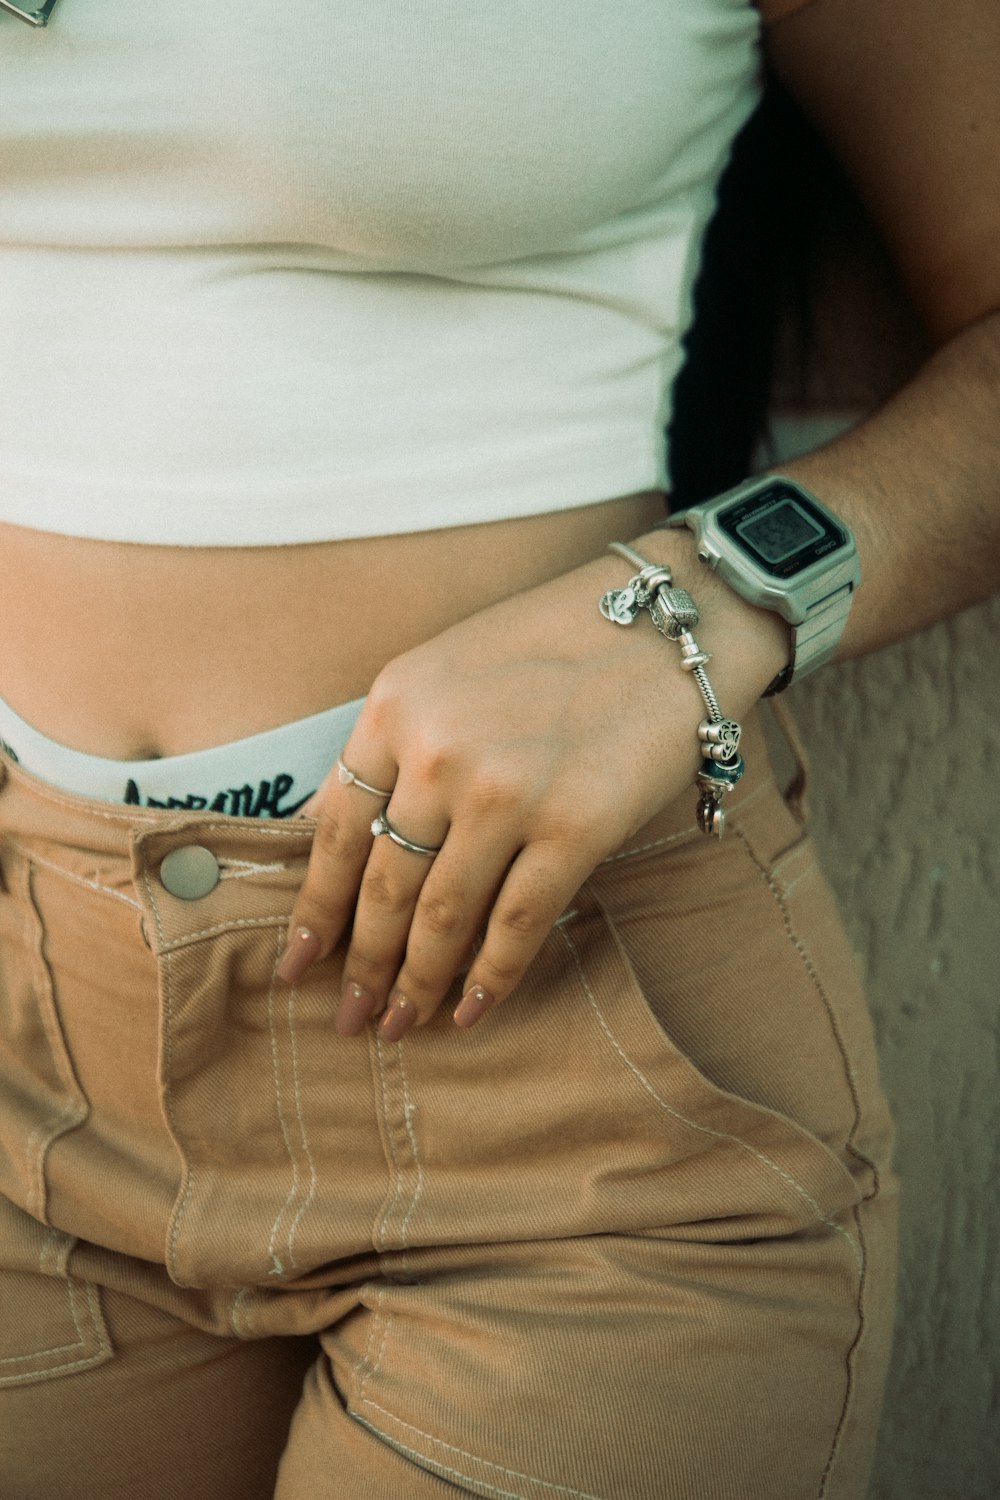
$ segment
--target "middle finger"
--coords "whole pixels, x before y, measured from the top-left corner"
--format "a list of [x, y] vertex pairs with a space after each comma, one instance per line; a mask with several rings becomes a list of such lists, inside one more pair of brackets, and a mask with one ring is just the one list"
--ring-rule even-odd
[[335, 1025], [341, 1035], [358, 1035], [367, 1020], [382, 1010], [401, 961], [418, 896], [443, 839], [443, 833], [435, 842], [433, 834], [415, 818], [387, 806], [373, 821], [372, 830], [377, 833], [362, 874], [354, 914], [351, 939], [344, 967], [341, 1001]]
[[490, 859], [483, 860], [483, 840], [473, 838], [467, 829], [464, 838], [456, 832], [450, 836], [435, 867], [420, 890], [408, 937], [404, 961], [389, 997], [389, 1008], [380, 1028], [385, 1039], [396, 1040], [413, 1025], [428, 1021], [444, 998], [457, 974], [467, 969], [486, 925], [486, 919], [517, 851], [517, 846], [499, 847], [495, 838], [489, 843]]

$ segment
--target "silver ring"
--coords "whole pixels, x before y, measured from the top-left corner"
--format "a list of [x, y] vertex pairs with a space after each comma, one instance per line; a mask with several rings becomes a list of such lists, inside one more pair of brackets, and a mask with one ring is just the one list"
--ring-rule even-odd
[[433, 858], [439, 852], [441, 846], [433, 847], [420, 844], [408, 839], [397, 830], [387, 819], [384, 808], [371, 824], [371, 831], [374, 836], [387, 835], [394, 844], [410, 852], [420, 855]]
[[379, 788], [364, 781], [346, 767], [339, 757], [337, 763], [338, 779], [342, 785], [354, 785], [359, 789], [376, 796], [386, 802], [391, 796], [393, 791]]

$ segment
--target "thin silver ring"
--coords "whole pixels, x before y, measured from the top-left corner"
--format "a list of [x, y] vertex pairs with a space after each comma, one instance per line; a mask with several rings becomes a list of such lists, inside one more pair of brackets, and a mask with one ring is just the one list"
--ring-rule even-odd
[[440, 851], [440, 846], [435, 847], [423, 845], [408, 839], [391, 824], [383, 809], [371, 823], [371, 832], [376, 837], [386, 834], [394, 844], [410, 852], [427, 857], [434, 858]]
[[385, 802], [391, 797], [393, 791], [376, 787], [364, 781], [353, 772], [348, 769], [339, 757], [337, 763], [338, 779], [342, 785], [354, 785], [359, 789], [376, 796]]

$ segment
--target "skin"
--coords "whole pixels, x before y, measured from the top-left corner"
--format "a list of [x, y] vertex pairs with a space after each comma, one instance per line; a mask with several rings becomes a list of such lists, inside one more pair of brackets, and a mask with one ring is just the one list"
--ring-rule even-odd
[[360, 697], [392, 658], [509, 594], [538, 584], [602, 552], [609, 539], [638, 532], [663, 514], [663, 496], [650, 493], [558, 514], [416, 534], [284, 547], [202, 548], [106, 543], [0, 524], [0, 694], [30, 723], [56, 740], [88, 752], [121, 760], [180, 754], [246, 736]]
[[[643, 638], [606, 626], [592, 606], [610, 578], [606, 559], [461, 624], [389, 666], [377, 681], [344, 759], [377, 784], [396, 787], [388, 814], [414, 839], [443, 847], [432, 865], [378, 841], [368, 853], [356, 800], [331, 780], [321, 791], [316, 853], [295, 910], [283, 972], [291, 980], [341, 936], [355, 911], [338, 1029], [353, 1034], [388, 1001], [380, 1026], [390, 1040], [432, 1015], [488, 916], [485, 937], [470, 962], [455, 1020], [468, 1026], [509, 994], [583, 878], [651, 813], [690, 785], [700, 705], [694, 684], [663, 661], [664, 645], [650, 628]], [[1000, 583], [1000, 95], [1000, 8], [987, 0], [817, 0], [767, 29], [769, 59], [842, 158], [881, 227], [938, 348], [925, 367], [886, 407], [850, 434], [786, 468], [826, 500], [856, 531], [864, 581], [844, 635], [841, 657], [870, 652], [984, 597]], [[671, 565], [679, 582], [694, 579], [702, 615], [698, 639], [716, 654], [711, 676], [727, 713], [742, 718], [786, 658], [787, 643], [778, 617], [751, 608], [698, 566], [689, 534], [658, 532], [636, 543], [643, 556]], [[643, 724], [644, 733], [623, 746], [622, 724]]]
[[[776, 616], [747, 605], [698, 564], [688, 532], [649, 532], [659, 501], [647, 495], [565, 515], [426, 536], [241, 553], [120, 547], [16, 533], [0, 605], [5, 651], [0, 690], [37, 727], [78, 747], [116, 756], [174, 753], [242, 735], [369, 691], [343, 760], [368, 782], [393, 789], [388, 815], [407, 837], [442, 849], [432, 861], [370, 836], [373, 799], [331, 774], [307, 810], [317, 817], [314, 849], [279, 972], [291, 983], [350, 931], [337, 1030], [353, 1037], [374, 1017], [389, 1041], [431, 1018], [456, 975], [465, 975], [456, 1021], [467, 1027], [512, 991], [558, 916], [595, 865], [670, 800], [692, 793], [701, 698], [646, 619], [624, 632], [601, 619], [596, 600], [629, 569], [603, 552], [611, 537], [636, 536], [636, 549], [692, 587], [702, 612], [698, 641], [715, 654], [710, 675], [726, 713], [743, 719], [788, 655], [787, 629]], [[1000, 582], [1000, 104], [1000, 7], [986, 0], [815, 0], [767, 28], [769, 58], [842, 157], [881, 226], [938, 347], [918, 377], [858, 430], [783, 469], [813, 488], [856, 532], [864, 578], [839, 653], [850, 657], [876, 649], [984, 597]], [[406, 588], [407, 624], [369, 602], [373, 577], [388, 598]], [[68, 594], [40, 624], [35, 600], [54, 597], [53, 558]], [[132, 645], [131, 665], [115, 649], [124, 628]], [[88, 618], [86, 647], [75, 639], [79, 618]], [[440, 600], [461, 579], [463, 592], [447, 606]], [[247, 640], [266, 643], [247, 666]]]

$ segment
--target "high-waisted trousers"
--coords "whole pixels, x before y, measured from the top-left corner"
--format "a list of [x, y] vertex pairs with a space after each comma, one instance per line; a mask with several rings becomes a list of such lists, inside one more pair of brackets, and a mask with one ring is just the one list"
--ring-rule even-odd
[[[110, 805], [61, 792], [4, 761], [0, 811], [0, 1494], [7, 1500], [435, 1500], [467, 1495], [543, 1500], [859, 1500], [865, 1493], [892, 1331], [895, 1201], [890, 1126], [856, 967], [794, 800], [778, 792], [755, 724], [746, 735], [749, 773], [733, 794], [722, 841], [697, 832], [691, 791], [600, 865], [562, 915], [517, 991], [470, 1033], [454, 1026], [450, 1003], [399, 1043], [333, 1033], [342, 949], [291, 988], [274, 976], [315, 825]], [[201, 885], [173, 894], [164, 856], [194, 846]]]

